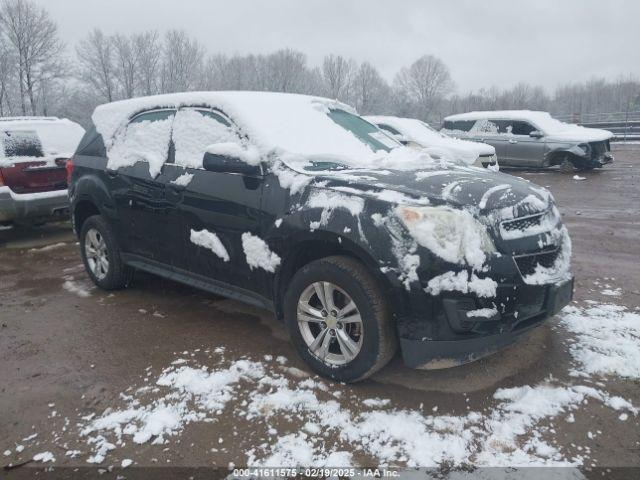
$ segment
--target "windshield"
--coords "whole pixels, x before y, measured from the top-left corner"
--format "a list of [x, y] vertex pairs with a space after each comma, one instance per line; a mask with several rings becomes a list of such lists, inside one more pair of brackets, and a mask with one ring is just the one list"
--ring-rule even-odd
[[333, 109], [329, 111], [328, 115], [332, 120], [343, 128], [352, 133], [357, 138], [375, 152], [382, 150], [388, 152], [401, 145], [400, 143], [386, 134], [377, 127], [358, 116], [339, 109]]
[[442, 138], [450, 138], [449, 136], [442, 132], [438, 131], [426, 123], [421, 121], [420, 120], [420, 124], [426, 128], [431, 132], [436, 135]]

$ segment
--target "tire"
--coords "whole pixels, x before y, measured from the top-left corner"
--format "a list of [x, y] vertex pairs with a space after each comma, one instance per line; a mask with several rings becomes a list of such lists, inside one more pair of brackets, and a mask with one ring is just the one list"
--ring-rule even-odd
[[574, 167], [575, 169], [574, 163], [568, 158], [570, 157], [564, 157], [563, 161], [560, 164], [560, 170], [561, 172], [569, 174], [574, 172]]
[[[284, 315], [286, 325], [295, 348], [304, 361], [318, 374], [343, 382], [355, 382], [365, 379], [383, 367], [391, 360], [397, 349], [397, 339], [390, 308], [382, 293], [377, 281], [359, 261], [346, 256], [332, 256], [311, 262], [300, 269], [293, 277], [284, 298]], [[325, 310], [318, 294], [317, 286], [328, 288], [336, 308], [337, 316], [328, 312], [311, 315], [309, 306], [314, 305], [318, 307], [315, 311]], [[327, 329], [321, 344], [313, 351], [314, 341], [321, 337], [323, 329]], [[344, 308], [351, 299], [357, 310]], [[328, 349], [323, 352], [324, 342], [328, 335]], [[301, 318], [313, 318], [313, 321], [299, 321], [299, 312]], [[299, 302], [305, 307], [304, 311], [300, 309]], [[345, 334], [350, 339], [351, 343], [345, 340]], [[317, 322], [320, 317], [327, 322]], [[360, 348], [355, 353], [354, 344]], [[341, 309], [345, 316], [339, 317]], [[360, 322], [354, 321], [358, 317]]]
[[[132, 280], [134, 270], [122, 262], [121, 258], [120, 249], [110, 226], [101, 215], [95, 215], [90, 217], [83, 223], [80, 235], [80, 247], [82, 259], [87, 273], [93, 282], [99, 287], [105, 290], [115, 290], [127, 287]], [[104, 247], [103, 251], [107, 260], [107, 265], [95, 266], [99, 263], [91, 250], [92, 240], [94, 245], [96, 241], [103, 242]]]

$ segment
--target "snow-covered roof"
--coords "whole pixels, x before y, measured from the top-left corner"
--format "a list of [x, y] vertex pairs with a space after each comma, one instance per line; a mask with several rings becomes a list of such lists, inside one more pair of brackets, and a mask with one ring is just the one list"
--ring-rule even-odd
[[226, 113], [262, 152], [277, 150], [304, 155], [327, 155], [344, 156], [353, 158], [370, 156], [373, 152], [352, 134], [331, 120], [327, 115], [329, 109], [341, 109], [355, 114], [351, 107], [337, 101], [319, 97], [284, 93], [227, 91], [223, 92], [188, 92], [145, 97], [110, 103], [97, 107], [92, 117], [98, 131], [103, 137], [108, 149], [115, 137], [133, 115], [142, 111], [155, 108], [198, 106], [217, 108]]
[[444, 121], [470, 121], [486, 119], [490, 120], [495, 119], [517, 120], [528, 121], [547, 134], [558, 138], [564, 140], [574, 139], [582, 141], [590, 141], [605, 140], [612, 137], [612, 133], [605, 130], [587, 128], [572, 124], [562, 122], [552, 117], [548, 112], [524, 110], [505, 110], [501, 111], [476, 111], [448, 116]]

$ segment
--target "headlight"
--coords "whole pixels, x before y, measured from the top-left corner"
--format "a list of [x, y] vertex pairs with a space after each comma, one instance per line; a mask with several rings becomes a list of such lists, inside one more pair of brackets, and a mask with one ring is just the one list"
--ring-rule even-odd
[[491, 253], [496, 251], [494, 244], [488, 234], [486, 227], [476, 220], [469, 212], [446, 207], [426, 207], [398, 206], [396, 213], [417, 243], [428, 249], [436, 255], [449, 262], [459, 264], [467, 264], [479, 270], [484, 264], [486, 253]]
[[577, 146], [583, 151], [585, 155], [589, 155], [588, 154], [590, 150], [590, 146], [587, 144], [581, 144]]

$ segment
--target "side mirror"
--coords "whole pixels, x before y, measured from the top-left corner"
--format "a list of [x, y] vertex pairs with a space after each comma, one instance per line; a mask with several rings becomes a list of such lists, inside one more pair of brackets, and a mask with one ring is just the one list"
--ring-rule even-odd
[[401, 134], [395, 134], [394, 133], [393, 138], [399, 142], [403, 145], [407, 146], [410, 142], [408, 138]]
[[529, 136], [533, 138], [541, 138], [545, 135], [540, 131], [538, 130], [534, 130], [530, 132]]
[[260, 175], [261, 171], [260, 167], [256, 165], [251, 165], [236, 157], [234, 157], [206, 152], [203, 159], [203, 168], [208, 171], [222, 173], [234, 173], [253, 176]]

